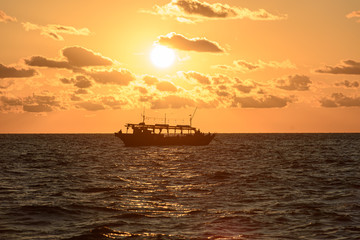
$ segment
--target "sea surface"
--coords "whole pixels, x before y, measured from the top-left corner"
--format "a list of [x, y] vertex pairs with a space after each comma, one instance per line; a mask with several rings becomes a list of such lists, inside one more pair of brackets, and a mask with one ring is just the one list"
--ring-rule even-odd
[[87, 240], [124, 239], [317, 239], [360, 239], [360, 134], [218, 134], [210, 145], [194, 147], [175, 146], [165, 147], [124, 147], [122, 141], [111, 134], [1, 134], [0, 139], [0, 239], [52, 239]]

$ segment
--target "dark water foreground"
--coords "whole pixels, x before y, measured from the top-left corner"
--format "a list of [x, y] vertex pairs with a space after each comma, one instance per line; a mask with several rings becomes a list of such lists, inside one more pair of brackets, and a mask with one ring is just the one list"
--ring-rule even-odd
[[219, 134], [209, 146], [195, 147], [150, 147], [126, 148], [112, 135], [83, 134], [79, 135], [0, 135], [0, 239], [70, 239], [74, 240], [117, 239], [360, 239], [360, 134]]

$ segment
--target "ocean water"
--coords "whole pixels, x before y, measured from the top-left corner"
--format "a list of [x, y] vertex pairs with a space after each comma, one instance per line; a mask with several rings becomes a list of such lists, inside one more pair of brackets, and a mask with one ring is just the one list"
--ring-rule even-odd
[[84, 240], [123, 239], [360, 239], [360, 134], [218, 134], [210, 145], [197, 147], [172, 146], [168, 147], [124, 147], [121, 140], [110, 134], [43, 134], [10, 135], [2, 134], [0, 140], [0, 239], [61, 239]]

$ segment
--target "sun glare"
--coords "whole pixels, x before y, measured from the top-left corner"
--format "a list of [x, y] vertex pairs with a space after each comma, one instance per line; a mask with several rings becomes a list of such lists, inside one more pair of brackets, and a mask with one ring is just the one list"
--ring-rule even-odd
[[174, 63], [175, 59], [175, 54], [173, 50], [164, 46], [160, 45], [156, 45], [152, 50], [150, 56], [151, 62], [157, 67], [161, 68], [165, 68], [170, 66]]

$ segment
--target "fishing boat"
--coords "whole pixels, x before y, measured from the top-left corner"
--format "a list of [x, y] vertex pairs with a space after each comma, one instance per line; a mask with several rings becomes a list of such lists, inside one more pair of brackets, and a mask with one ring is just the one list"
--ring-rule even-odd
[[[143, 114], [143, 121], [137, 124], [129, 123], [125, 125], [126, 129], [126, 133], [123, 133], [122, 130], [115, 132], [115, 136], [120, 138], [124, 143], [125, 146], [155, 146], [178, 145], [188, 145], [193, 146], [208, 145], [214, 138], [216, 134], [210, 133], [206, 134], [200, 131], [201, 130], [191, 126], [192, 118], [195, 116], [196, 108], [192, 116], [190, 114], [190, 125], [170, 125], [165, 123], [163, 124], [145, 124], [145, 114]], [[131, 130], [129, 133], [129, 129]]]

